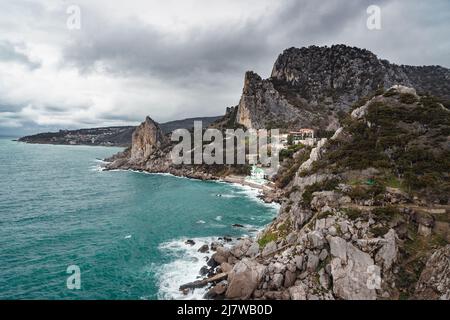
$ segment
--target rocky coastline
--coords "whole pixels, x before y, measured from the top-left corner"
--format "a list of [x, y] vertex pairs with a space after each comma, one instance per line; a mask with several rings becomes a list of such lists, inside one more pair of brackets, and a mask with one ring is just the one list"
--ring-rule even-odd
[[[450, 208], [448, 201], [439, 203], [423, 196], [413, 196], [397, 187], [385, 187], [381, 185], [371, 185], [373, 177], [381, 175], [377, 169], [330, 171], [325, 168], [317, 172], [316, 165], [325, 159], [335, 141], [343, 141], [349, 138], [349, 127], [338, 129], [329, 141], [318, 144], [299, 168], [291, 182], [284, 190], [284, 196], [278, 217], [255, 238], [245, 238], [230, 246], [213, 243], [210, 247], [212, 255], [201, 273], [205, 278], [179, 287], [185, 293], [201, 285], [210, 287], [204, 298], [221, 299], [344, 300], [406, 299], [450, 299], [450, 230], [448, 219]], [[355, 122], [363, 122], [370, 117], [369, 106], [395, 100], [402, 94], [416, 95], [414, 89], [398, 86], [383, 96], [376, 96], [362, 106], [354, 110], [351, 115]], [[355, 179], [371, 183], [355, 186]], [[444, 109], [442, 116], [450, 117]], [[362, 197], [362, 189], [369, 192]]]
[[[287, 49], [277, 60], [271, 78], [264, 80], [252, 72], [246, 73], [243, 92], [238, 107], [227, 109], [226, 117], [212, 125], [220, 129], [236, 126], [256, 128], [278, 125], [287, 130], [293, 127], [314, 126], [326, 134], [312, 147], [303, 147], [283, 160], [273, 182], [275, 187], [263, 191], [263, 200], [281, 202], [278, 216], [254, 238], [221, 239], [200, 248], [212, 255], [199, 273], [202, 278], [186, 284], [180, 282], [180, 290], [185, 294], [200, 287], [207, 288], [207, 299], [284, 299], [301, 300], [450, 299], [450, 195], [449, 171], [450, 147], [448, 135], [450, 128], [450, 112], [447, 104], [442, 101], [450, 74], [448, 69], [439, 69], [434, 78], [441, 85], [430, 91], [438, 97], [399, 84], [415, 85], [419, 88], [434, 88], [420, 82], [414, 83], [412, 73], [425, 71], [420, 68], [406, 70], [389, 63], [364, 50], [339, 46], [320, 48]], [[148, 117], [133, 133], [131, 147], [107, 160], [106, 170], [136, 170], [154, 173], [165, 173], [202, 180], [219, 180], [234, 183], [241, 183], [245, 167], [217, 165], [174, 165], [170, 157], [171, 143], [156, 122]], [[314, 52], [325, 52], [323, 66], [333, 65], [339, 82], [333, 84], [329, 77], [308, 67], [315, 58]], [[367, 66], [377, 74], [376, 78], [365, 71]], [[363, 88], [359, 85], [363, 79], [366, 84]]]

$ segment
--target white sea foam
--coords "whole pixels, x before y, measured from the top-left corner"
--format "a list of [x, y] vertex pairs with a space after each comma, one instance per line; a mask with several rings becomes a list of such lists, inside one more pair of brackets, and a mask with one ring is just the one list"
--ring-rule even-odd
[[[199, 288], [192, 290], [186, 295], [179, 290], [180, 285], [194, 281], [201, 276], [199, 273], [201, 268], [206, 265], [207, 260], [213, 253], [201, 253], [197, 250], [204, 244], [208, 244], [218, 239], [215, 237], [205, 237], [203, 238], [193, 238], [196, 244], [192, 246], [185, 244], [186, 238], [178, 239], [163, 243], [159, 246], [159, 250], [164, 251], [165, 255], [172, 257], [173, 261], [163, 265], [155, 267], [155, 274], [157, 274], [159, 286], [158, 299], [201, 300], [209, 288]], [[227, 198], [239, 197], [243, 196], [273, 209], [274, 216], [278, 212], [280, 205], [276, 203], [266, 204], [259, 197], [261, 192], [259, 189], [235, 183], [230, 183], [222, 181], [214, 181], [217, 183], [223, 183], [233, 186], [232, 194], [221, 195], [222, 197]], [[256, 227], [252, 225], [244, 225], [247, 236], [255, 237], [264, 227]], [[186, 177], [181, 177], [166, 173], [151, 173], [139, 171], [127, 170], [131, 171], [153, 175], [169, 176], [181, 179], [198, 180]], [[222, 221], [222, 216], [216, 216], [215, 221]], [[251, 217], [250, 220], [259, 220], [259, 217]], [[120, 169], [110, 171], [125, 171]], [[203, 223], [203, 219], [196, 222]], [[232, 242], [225, 245], [231, 246]], [[222, 228], [227, 226], [220, 225]]]
[[237, 195], [227, 194], [221, 194], [220, 197], [225, 198], [234, 198], [238, 197]]
[[123, 238], [125, 239], [129, 239], [133, 236], [131, 235], [127, 235]]
[[90, 169], [90, 171], [100, 172], [104, 171], [104, 167], [100, 165], [94, 165], [96, 166], [91, 166]]
[[202, 245], [211, 243], [217, 238], [206, 237], [204, 238], [191, 238], [196, 242], [193, 246], [185, 244], [186, 238], [179, 239], [163, 243], [159, 246], [159, 250], [163, 251], [169, 255], [175, 257], [175, 260], [158, 268], [157, 273], [159, 277], [159, 286], [158, 299], [176, 299], [183, 300], [192, 299], [196, 300], [203, 299], [204, 294], [207, 292], [207, 288], [201, 288], [195, 289], [186, 295], [179, 291], [180, 285], [195, 281], [199, 274], [200, 269], [205, 266], [208, 259], [212, 253], [201, 253], [197, 251]]
[[200, 224], [204, 224], [207, 223], [203, 220], [199, 220], [195, 223]]
[[[260, 203], [263, 202], [259, 197], [262, 193], [260, 189], [256, 188], [250, 186], [237, 183], [232, 183], [221, 180], [212, 180], [209, 182], [221, 183], [233, 186], [238, 194], [244, 195], [251, 199]], [[202, 181], [202, 180], [194, 178], [187, 177], [174, 175], [170, 173], [152, 173], [144, 171], [135, 170], [129, 169], [115, 169], [110, 171], [129, 171], [138, 173], [142, 173], [150, 175], [170, 176], [175, 178], [192, 180], [197, 181]], [[272, 202], [274, 203], [263, 203], [266, 205], [272, 207], [277, 210], [281, 207], [278, 203]], [[220, 196], [227, 198], [237, 197], [236, 195], [220, 194]]]
[[237, 183], [232, 183], [231, 185], [235, 188], [235, 192], [240, 195], [244, 195], [250, 199], [259, 203], [263, 203], [265, 206], [270, 207], [277, 211], [277, 213], [280, 207], [280, 204], [274, 202], [270, 203], [264, 203], [260, 196], [262, 193], [262, 191], [256, 188], [251, 187], [246, 185], [242, 185]]

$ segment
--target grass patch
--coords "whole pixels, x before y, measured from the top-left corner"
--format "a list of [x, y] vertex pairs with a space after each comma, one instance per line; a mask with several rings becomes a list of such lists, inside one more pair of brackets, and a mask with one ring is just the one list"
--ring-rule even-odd
[[389, 176], [383, 179], [382, 181], [385, 186], [393, 188], [401, 189], [403, 185], [402, 182], [402, 180], [398, 178], [393, 175], [389, 175]]
[[347, 216], [350, 220], [355, 220], [363, 215], [363, 212], [360, 210], [353, 208], [344, 208], [343, 211]]
[[401, 215], [397, 208], [393, 207], [376, 207], [378, 208], [374, 208], [371, 212], [375, 221], [379, 222], [382, 221], [390, 221], [399, 215]]
[[268, 231], [257, 241], [261, 249], [263, 248], [269, 243], [278, 239], [278, 235], [276, 233], [269, 231]]
[[405, 261], [399, 265], [399, 270], [396, 283], [401, 297], [408, 298], [414, 293], [416, 283], [419, 279], [420, 275], [423, 270], [431, 252], [436, 248], [442, 247], [448, 244], [446, 240], [442, 236], [434, 234], [430, 237], [422, 237], [417, 232], [417, 226], [410, 225], [408, 229], [408, 237], [405, 242], [403, 247], [400, 247], [400, 252], [402, 256], [402, 261]]
[[346, 193], [350, 198], [357, 200], [366, 200], [373, 199], [380, 195], [384, 193], [386, 189], [384, 185], [378, 182], [376, 182], [372, 185], [358, 185], [352, 186], [351, 190]]
[[389, 229], [389, 227], [387, 226], [381, 226], [379, 227], [375, 227], [371, 229], [371, 231], [374, 235], [376, 237], [382, 237], [388, 233]]

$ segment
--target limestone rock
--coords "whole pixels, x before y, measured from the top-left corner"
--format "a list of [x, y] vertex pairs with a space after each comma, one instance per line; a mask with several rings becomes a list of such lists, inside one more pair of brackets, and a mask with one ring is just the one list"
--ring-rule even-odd
[[272, 284], [272, 288], [274, 289], [278, 289], [282, 287], [284, 278], [282, 274], [278, 273], [276, 273], [273, 275]]
[[228, 258], [230, 257], [230, 250], [226, 248], [222, 247], [218, 247], [212, 257], [212, 259], [218, 263], [219, 264], [221, 264], [225, 262], [228, 262]]
[[316, 270], [318, 266], [320, 261], [318, 256], [311, 252], [308, 256], [307, 266], [307, 270], [311, 272], [315, 271]]
[[319, 280], [320, 284], [324, 289], [328, 290], [330, 285], [330, 280], [329, 276], [325, 271], [323, 268], [319, 271]]
[[[351, 202], [351, 198], [347, 196], [343, 196], [339, 193], [334, 191], [323, 191], [319, 192], [314, 192], [313, 194], [313, 198], [311, 202], [311, 207], [319, 211], [321, 208], [326, 206], [331, 207], [335, 207], [338, 205], [342, 205], [347, 204]], [[329, 227], [329, 225], [326, 226]]]
[[315, 148], [312, 149], [309, 159], [303, 163], [300, 167], [299, 171], [307, 171], [311, 168], [313, 163], [321, 158], [322, 154], [322, 150], [325, 145], [327, 141], [327, 139], [326, 138], [322, 138], [317, 144]]
[[432, 299], [450, 300], [450, 245], [446, 245], [446, 246], [434, 252], [428, 260], [424, 269], [421, 274], [417, 284], [414, 296], [417, 299], [423, 299], [427, 300]]
[[284, 278], [284, 287], [287, 288], [291, 287], [295, 282], [296, 280], [296, 273], [289, 270], [288, 269], [285, 273]]
[[297, 269], [301, 271], [303, 270], [303, 256], [301, 255], [299, 256], [295, 256], [294, 260], [296, 265]]
[[313, 231], [313, 232], [308, 233], [308, 239], [312, 248], [322, 248], [325, 242], [325, 240], [321, 232], [317, 231]]
[[257, 287], [263, 278], [265, 274], [266, 270], [265, 266], [260, 264], [255, 261], [245, 258], [237, 263], [229, 274], [228, 279], [229, 284], [225, 296], [229, 299], [246, 299], [250, 298], [253, 292]]
[[225, 262], [220, 265], [220, 267], [221, 271], [227, 273], [229, 273], [232, 269], [234, 267], [227, 262]]
[[246, 253], [246, 255], [250, 257], [254, 257], [259, 254], [259, 252], [260, 248], [258, 243], [256, 242], [254, 242], [249, 248]]
[[300, 285], [293, 286], [289, 288], [289, 292], [291, 300], [306, 300], [307, 298], [307, 287], [302, 283], [298, 284]]
[[130, 162], [134, 163], [138, 163], [145, 162], [150, 156], [154, 152], [167, 142], [162, 130], [157, 123], [153, 121], [150, 117], [147, 117], [144, 122], [139, 125], [133, 133], [132, 138], [132, 142], [130, 158]]
[[330, 242], [331, 253], [333, 257], [331, 264], [331, 271], [333, 282], [333, 291], [336, 296], [342, 299], [351, 300], [376, 300], [376, 289], [369, 285], [370, 277], [373, 275], [369, 272], [371, 267], [374, 266], [374, 262], [370, 255], [358, 249], [351, 244], [346, 242], [344, 239], [336, 237], [331, 237]]
[[383, 270], [386, 271], [390, 269], [397, 258], [398, 251], [397, 240], [397, 236], [395, 230], [390, 229], [384, 237], [385, 240], [383, 246], [379, 250], [376, 255], [375, 260], [383, 266]]
[[265, 257], [273, 253], [277, 250], [277, 245], [275, 241], [270, 241], [272, 242], [267, 243], [262, 252], [262, 256]]

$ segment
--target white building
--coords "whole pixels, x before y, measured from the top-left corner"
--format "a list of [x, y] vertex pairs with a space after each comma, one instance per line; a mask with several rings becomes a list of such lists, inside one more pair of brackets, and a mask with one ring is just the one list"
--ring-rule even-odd
[[313, 129], [305, 128], [303, 128], [298, 131], [294, 131], [289, 133], [289, 134], [292, 138], [292, 142], [294, 145], [299, 144], [309, 145], [313, 145], [315, 144], [314, 131]]
[[256, 167], [258, 166], [253, 165], [251, 171], [251, 178], [255, 180], [263, 180], [265, 176], [264, 170], [261, 168]]

